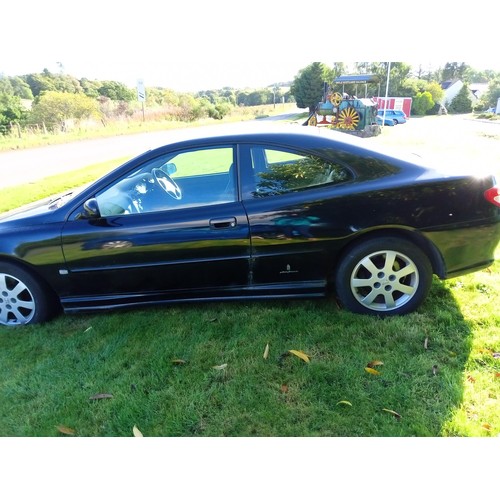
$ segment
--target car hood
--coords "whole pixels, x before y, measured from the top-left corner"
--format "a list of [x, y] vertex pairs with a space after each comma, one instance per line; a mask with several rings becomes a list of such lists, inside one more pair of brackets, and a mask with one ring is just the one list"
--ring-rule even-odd
[[0, 223], [21, 220], [26, 220], [52, 212], [53, 212], [60, 208], [75, 196], [81, 189], [61, 193], [57, 195], [33, 202], [0, 214]]

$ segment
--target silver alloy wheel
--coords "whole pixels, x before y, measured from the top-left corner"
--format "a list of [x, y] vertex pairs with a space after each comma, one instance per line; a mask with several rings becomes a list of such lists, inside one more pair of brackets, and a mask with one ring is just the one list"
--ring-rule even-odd
[[0, 325], [18, 325], [28, 323], [35, 316], [36, 306], [34, 296], [25, 283], [10, 274], [0, 273]]
[[419, 287], [419, 274], [417, 266], [408, 256], [394, 250], [383, 250], [369, 254], [357, 263], [352, 272], [350, 280], [351, 291], [356, 300], [365, 307], [374, 311], [390, 311], [400, 308], [414, 297]]

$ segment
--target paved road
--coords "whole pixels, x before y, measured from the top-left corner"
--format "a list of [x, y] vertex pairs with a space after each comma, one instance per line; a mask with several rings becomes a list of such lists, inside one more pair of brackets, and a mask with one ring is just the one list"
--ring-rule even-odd
[[[93, 164], [135, 156], [147, 150], [164, 144], [173, 133], [181, 135], [183, 130], [175, 130], [151, 132], [106, 138], [83, 140], [65, 144], [55, 145], [16, 151], [0, 152], [0, 188], [29, 183], [35, 183], [45, 177], [65, 172], [81, 168]], [[271, 117], [266, 120], [286, 120], [303, 111], [297, 108], [294, 112]], [[121, 163], [117, 160], [117, 166]], [[243, 124], [248, 122], [239, 122]], [[230, 126], [238, 125], [237, 123]]]
[[132, 157], [161, 144], [167, 136], [168, 132], [162, 131], [107, 138], [85, 140], [64, 144], [0, 153], [0, 187], [5, 187], [28, 183], [34, 183], [45, 177], [85, 167], [92, 164], [128, 157]]

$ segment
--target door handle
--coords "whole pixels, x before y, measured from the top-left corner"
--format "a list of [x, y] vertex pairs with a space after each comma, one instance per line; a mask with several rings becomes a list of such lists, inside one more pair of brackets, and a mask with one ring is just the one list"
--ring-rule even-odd
[[209, 222], [211, 228], [215, 229], [219, 229], [232, 228], [236, 227], [237, 221], [235, 217], [228, 217], [226, 218], [219, 218], [211, 219]]

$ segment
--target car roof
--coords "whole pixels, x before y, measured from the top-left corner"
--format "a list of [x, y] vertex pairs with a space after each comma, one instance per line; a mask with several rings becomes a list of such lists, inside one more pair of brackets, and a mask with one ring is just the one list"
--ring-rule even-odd
[[270, 145], [315, 150], [332, 148], [334, 150], [375, 157], [390, 157], [394, 160], [400, 160], [422, 166], [422, 158], [411, 153], [402, 151], [396, 151], [389, 147], [354, 135], [325, 127], [303, 126], [297, 123], [289, 124], [254, 121], [170, 130], [166, 132], [159, 147], [152, 148], [139, 156], [142, 156], [159, 153], [167, 150], [187, 148], [195, 146], [211, 146], [221, 142], [269, 144]]
[[238, 123], [186, 128], [167, 131], [161, 138], [161, 146], [186, 145], [227, 141], [242, 142], [274, 142], [278, 143], [296, 140], [302, 143], [310, 141], [318, 146], [322, 141], [326, 147], [328, 141], [334, 141], [338, 147], [366, 149], [366, 145], [361, 138], [324, 127], [303, 126], [296, 123], [290, 124], [285, 124], [249, 122], [240, 122]]

